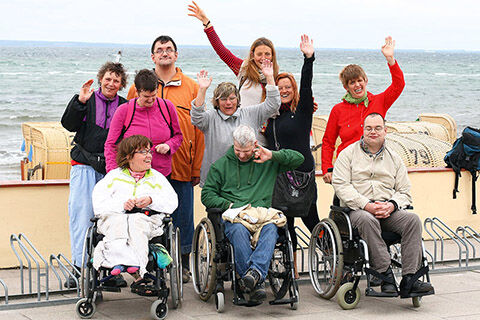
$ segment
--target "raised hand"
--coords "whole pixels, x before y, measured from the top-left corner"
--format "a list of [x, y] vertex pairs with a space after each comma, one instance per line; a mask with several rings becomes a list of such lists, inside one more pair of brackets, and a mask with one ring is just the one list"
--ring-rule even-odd
[[192, 4], [188, 5], [188, 10], [192, 13], [188, 13], [188, 16], [192, 16], [195, 17], [202, 22], [203, 25], [206, 25], [209, 21], [204, 11], [193, 1], [192, 0]]
[[91, 87], [94, 81], [93, 79], [90, 79], [82, 85], [81, 90], [80, 88], [79, 96], [78, 100], [82, 103], [85, 104], [89, 98], [90, 98], [94, 91]]
[[305, 34], [301, 36], [300, 49], [303, 54], [308, 58], [312, 57], [314, 53], [313, 39], [309, 39], [308, 35]]
[[382, 53], [385, 57], [390, 65], [393, 65], [395, 62], [394, 56], [395, 40], [393, 40], [391, 36], [389, 36], [385, 38], [385, 43], [382, 47], [381, 49]]
[[261, 70], [265, 77], [266, 77], [267, 83], [267, 84], [274, 85], [275, 85], [275, 82], [273, 74], [274, 74], [273, 68], [273, 64], [270, 60], [266, 59], [265, 58], [262, 62], [261, 66]]
[[198, 74], [197, 72], [197, 80], [200, 89], [207, 89], [210, 85], [212, 81], [212, 80], [211, 76], [209, 79], [208, 75], [208, 71], [202, 69]]
[[262, 163], [267, 161], [271, 159], [272, 157], [272, 151], [269, 150], [257, 144], [256, 144], [254, 159], [253, 161], [257, 163]]

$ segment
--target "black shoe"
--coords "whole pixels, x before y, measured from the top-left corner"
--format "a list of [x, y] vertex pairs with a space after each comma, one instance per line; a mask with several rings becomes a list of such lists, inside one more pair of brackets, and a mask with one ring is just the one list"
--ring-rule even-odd
[[382, 281], [381, 288], [381, 292], [390, 294], [397, 293], [397, 288], [395, 283], [395, 279], [392, 271], [390, 267], [386, 271], [381, 274], [387, 277], [387, 281]]
[[[76, 277], [69, 276], [68, 278], [64, 283], [64, 287], [67, 288], [75, 288], [77, 287], [77, 283], [75, 280], [75, 279], [79, 280], [80, 274], [78, 273], [74, 270], [72, 270], [72, 274]], [[79, 272], [81, 268], [75, 266], [75, 267]]]
[[240, 279], [239, 282], [240, 287], [243, 292], [248, 293], [252, 292], [257, 284], [261, 279], [260, 275], [257, 271], [253, 269], [249, 269], [245, 275], [245, 276]]
[[251, 293], [249, 298], [249, 302], [256, 303], [261, 303], [265, 300], [267, 296], [266, 295], [265, 285], [263, 281], [262, 282], [257, 284]]
[[412, 287], [407, 287], [409, 283], [413, 277], [413, 274], [403, 275], [401, 282], [400, 283], [400, 293], [402, 297], [408, 296], [408, 295], [413, 293], [416, 294], [423, 293], [427, 293], [433, 290], [433, 286], [428, 282], [424, 282], [417, 279], [411, 286]]
[[116, 287], [120, 288], [123, 287], [127, 287], [127, 283], [124, 279], [122, 275], [117, 275], [104, 282], [104, 285], [108, 287]]

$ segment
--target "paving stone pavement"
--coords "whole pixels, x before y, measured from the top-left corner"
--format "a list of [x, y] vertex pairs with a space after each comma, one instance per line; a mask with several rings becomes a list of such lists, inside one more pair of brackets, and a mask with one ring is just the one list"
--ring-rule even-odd
[[[167, 319], [291, 319], [340, 319], [344, 320], [359, 319], [386, 319], [457, 320], [464, 319], [469, 320], [480, 319], [480, 271], [465, 271], [463, 272], [432, 274], [431, 279], [436, 291], [436, 295], [424, 297], [420, 308], [414, 308], [410, 299], [365, 297], [363, 293], [365, 288], [365, 281], [360, 282], [362, 297], [356, 309], [352, 310], [341, 310], [334, 297], [329, 301], [321, 299], [315, 292], [308, 279], [308, 275], [304, 276], [300, 286], [300, 301], [298, 310], [290, 310], [288, 305], [271, 306], [267, 303], [251, 308], [235, 306], [231, 303], [232, 293], [227, 283], [226, 288], [225, 310], [223, 314], [216, 313], [213, 296], [208, 302], [201, 301], [195, 293], [191, 283], [185, 285], [182, 305], [176, 310], [170, 308]], [[150, 307], [154, 298], [142, 297], [130, 293], [128, 288], [124, 288], [121, 293], [104, 293], [104, 301], [97, 303], [97, 310], [92, 319], [150, 319]], [[55, 319], [79, 319], [75, 312], [74, 303], [62, 305], [0, 311], [0, 320]], [[17, 280], [19, 270], [0, 270], [0, 278], [10, 283], [9, 288], [11, 292], [15, 291], [15, 286], [12, 281]], [[51, 298], [53, 299], [75, 297], [74, 293]], [[26, 300], [16, 300], [9, 303], [23, 302]], [[268, 293], [268, 299], [272, 299], [272, 295]], [[3, 290], [0, 286], [0, 293], [3, 294]], [[5, 303], [2, 299], [0, 306]]]

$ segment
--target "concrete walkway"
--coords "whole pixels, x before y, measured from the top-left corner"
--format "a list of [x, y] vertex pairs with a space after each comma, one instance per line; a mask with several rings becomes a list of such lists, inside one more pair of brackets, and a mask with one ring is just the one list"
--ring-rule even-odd
[[[267, 303], [257, 307], [251, 308], [235, 306], [231, 303], [232, 294], [231, 290], [226, 290], [225, 312], [219, 315], [215, 310], [213, 297], [206, 303], [200, 300], [195, 293], [191, 282], [184, 287], [184, 301], [178, 310], [170, 309], [166, 319], [275, 319], [279, 318], [300, 319], [340, 319], [344, 320], [357, 319], [419, 319], [424, 320], [435, 319], [480, 319], [480, 271], [467, 271], [454, 273], [432, 274], [431, 278], [437, 295], [425, 297], [420, 308], [413, 308], [411, 299], [364, 297], [365, 281], [361, 282], [362, 298], [356, 309], [346, 311], [341, 309], [336, 302], [335, 298], [329, 301], [319, 298], [314, 291], [308, 279], [304, 277], [300, 285], [300, 301], [298, 310], [290, 310], [289, 305], [271, 306]], [[131, 293], [126, 288], [120, 293], [104, 293], [104, 301], [97, 304], [97, 311], [92, 319], [150, 319], [149, 311], [153, 298], [140, 297]], [[75, 312], [74, 303], [64, 305], [0, 311], [0, 319], [11, 320], [40, 319], [79, 319]], [[4, 280], [19, 270], [1, 270], [0, 277]], [[64, 295], [57, 298], [74, 297], [76, 295]], [[25, 302], [16, 300], [9, 303]], [[270, 300], [272, 295], [268, 292]]]

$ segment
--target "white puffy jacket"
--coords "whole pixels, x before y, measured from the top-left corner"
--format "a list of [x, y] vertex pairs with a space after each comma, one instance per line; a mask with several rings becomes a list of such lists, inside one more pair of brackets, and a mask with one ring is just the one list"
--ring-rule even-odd
[[98, 223], [98, 232], [106, 237], [95, 247], [93, 263], [94, 268], [104, 267], [109, 268], [122, 264], [128, 266], [139, 266], [142, 278], [146, 271], [146, 265], [148, 261], [148, 241], [152, 238], [163, 234], [163, 220], [165, 214], [147, 216], [141, 213], [125, 214], [124, 203], [129, 199], [150, 196], [153, 202], [147, 208], [164, 213], [170, 214], [178, 207], [178, 199], [174, 190], [166, 178], [160, 173], [153, 169], [148, 170], [144, 177], [136, 182], [127, 169], [118, 168], [111, 171], [100, 181], [96, 185], [93, 191], [92, 199], [95, 216], [99, 218]]

